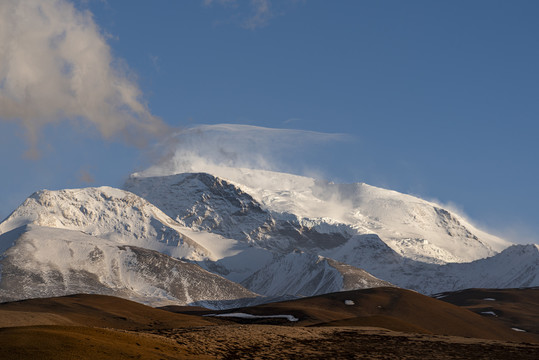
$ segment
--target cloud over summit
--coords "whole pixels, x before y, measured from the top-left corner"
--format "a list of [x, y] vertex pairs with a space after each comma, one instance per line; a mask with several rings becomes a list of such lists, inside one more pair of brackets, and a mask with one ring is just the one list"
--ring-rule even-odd
[[37, 153], [37, 145], [41, 128], [45, 125], [67, 120], [89, 124], [97, 129], [104, 138], [120, 138], [139, 147], [153, 136], [163, 132], [165, 127], [161, 120], [152, 115], [141, 97], [141, 91], [128, 73], [112, 55], [105, 38], [96, 25], [90, 12], [78, 10], [67, 0], [3, 0], [0, 4], [0, 120], [15, 121], [21, 124], [25, 129], [32, 153]]
[[155, 155], [158, 159], [151, 167], [143, 172], [143, 176], [157, 176], [168, 175], [185, 172], [207, 172], [215, 174], [222, 174], [223, 169], [240, 167], [245, 168], [282, 171], [286, 171], [294, 159], [295, 154], [303, 150], [329, 143], [344, 141], [350, 139], [347, 135], [335, 133], [326, 133], [302, 130], [271, 128], [256, 126], [236, 124], [215, 124], [211, 125], [201, 125], [180, 130], [170, 136], [157, 146]]

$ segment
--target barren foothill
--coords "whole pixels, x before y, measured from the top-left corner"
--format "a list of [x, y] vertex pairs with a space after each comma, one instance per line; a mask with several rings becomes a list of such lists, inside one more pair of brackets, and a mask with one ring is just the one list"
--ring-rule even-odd
[[[182, 307], [165, 307], [168, 311], [149, 307], [135, 302], [110, 296], [81, 294], [54, 298], [36, 299], [0, 304], [0, 359], [6, 359], [282, 359], [307, 359], [312, 358], [345, 359], [539, 359], [539, 335], [532, 332], [516, 331], [502, 321], [478, 314], [465, 308], [399, 288], [376, 288], [330, 294], [227, 311], [215, 311], [202, 308]], [[237, 312], [260, 316], [291, 315], [299, 321], [290, 321], [286, 318], [218, 317], [206, 315], [228, 312]], [[533, 295], [521, 289], [519, 297], [526, 304]], [[528, 315], [536, 309], [527, 309], [524, 315]]]

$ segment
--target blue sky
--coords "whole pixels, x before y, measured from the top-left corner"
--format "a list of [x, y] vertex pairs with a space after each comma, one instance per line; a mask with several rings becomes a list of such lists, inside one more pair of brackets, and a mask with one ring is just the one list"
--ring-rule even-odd
[[[148, 167], [154, 159], [148, 150], [132, 139], [150, 132], [150, 143], [160, 137], [159, 126], [175, 128], [226, 123], [349, 135], [336, 141], [303, 143], [290, 152], [278, 152], [275, 161], [282, 169], [299, 173], [313, 173], [340, 182], [364, 182], [453, 204], [477, 223], [516, 242], [539, 241], [539, 169], [537, 165], [539, 121], [539, 3], [535, 1], [275, 1], [117, 1], [75, 1], [74, 11], [55, 15], [59, 8], [70, 9], [68, 1], [52, 1], [48, 23], [73, 18], [81, 32], [72, 37], [90, 45], [83, 51], [75, 45], [65, 49], [56, 43], [69, 42], [69, 26], [54, 28], [57, 33], [38, 56], [29, 50], [19, 55], [38, 58], [46, 69], [48, 52], [70, 59], [58, 78], [81, 63], [92, 64], [80, 56], [92, 57], [94, 46], [102, 56], [95, 64], [107, 64], [110, 57], [115, 75], [95, 85], [95, 94], [128, 89], [118, 106], [106, 113], [120, 125], [110, 128], [104, 122], [99, 101], [109, 104], [111, 99], [95, 98], [95, 109], [72, 109], [82, 101], [55, 101], [65, 95], [60, 84], [57, 92], [34, 84], [37, 96], [12, 95], [6, 75], [11, 71], [0, 68], [0, 96], [22, 102], [36, 113], [0, 111], [0, 144], [2, 172], [0, 183], [0, 217], [5, 217], [32, 192], [39, 189], [105, 185], [120, 186], [129, 173]], [[46, 120], [34, 119], [47, 110], [46, 105], [24, 102], [44, 97], [56, 106]], [[12, 15], [6, 29], [16, 28], [20, 37], [26, 29]], [[125, 108], [136, 115], [126, 119]], [[32, 9], [19, 7], [19, 12], [30, 13]], [[285, 140], [274, 139], [276, 148]], [[24, 49], [21, 41], [12, 46]]]

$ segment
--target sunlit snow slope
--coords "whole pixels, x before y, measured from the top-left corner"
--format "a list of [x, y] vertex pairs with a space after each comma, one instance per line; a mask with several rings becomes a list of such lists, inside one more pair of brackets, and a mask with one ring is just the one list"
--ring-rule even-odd
[[[463, 218], [445, 209], [440, 205], [411, 196], [361, 183], [353, 184], [337, 184], [319, 181], [311, 178], [267, 171], [236, 168], [221, 168], [217, 177], [205, 174], [182, 174], [169, 177], [142, 177], [135, 175], [125, 184], [127, 189], [149, 200], [173, 218], [184, 221], [187, 225], [215, 229], [224, 235], [236, 238], [245, 234], [253, 240], [253, 230], [280, 220], [292, 220], [309, 228], [317, 228], [320, 233], [367, 234], [376, 234], [389, 246], [404, 257], [426, 262], [465, 262], [491, 256], [509, 246], [509, 242], [477, 229]], [[173, 193], [177, 188], [184, 196]]]
[[[515, 245], [496, 256], [501, 251], [509, 247], [511, 243], [477, 229], [462, 217], [437, 204], [408, 195], [363, 184], [337, 184], [318, 181], [310, 178], [266, 171], [231, 168], [218, 168], [217, 174], [197, 173], [151, 176], [156, 173], [134, 174], [126, 183], [125, 188], [147, 199], [181, 224], [196, 231], [213, 233], [230, 242], [233, 249], [249, 246], [265, 254], [274, 254], [273, 258], [263, 257], [241, 274], [232, 268], [242, 264], [241, 249], [235, 256], [223, 257], [205, 268], [242, 283], [252, 290], [264, 293], [281, 292], [301, 293], [298, 288], [311, 288], [304, 280], [291, 287], [294, 282], [281, 273], [292, 269], [286, 256], [297, 250], [315, 256], [295, 256], [293, 262], [298, 274], [305, 274], [304, 269], [321, 272], [313, 267], [318, 255], [363, 269], [380, 279], [388, 281], [396, 285], [429, 293], [489, 283], [501, 286], [526, 286], [538, 284], [539, 280], [534, 247]], [[511, 263], [501, 268], [496, 260], [514, 248], [522, 249], [523, 253], [513, 252]], [[481, 271], [491, 266], [494, 273], [519, 274], [514, 276], [497, 276], [498, 282]], [[297, 276], [308, 280], [309, 275]]]
[[33, 194], [6, 219], [0, 226], [0, 234], [28, 224], [32, 224], [61, 229], [77, 230], [87, 234], [114, 241], [123, 244], [128, 244], [160, 251], [172, 256], [192, 259], [201, 258], [207, 255], [208, 251], [182, 233], [178, 224], [160, 210], [145, 200], [129, 192], [109, 187], [75, 189], [55, 191], [42, 190]]

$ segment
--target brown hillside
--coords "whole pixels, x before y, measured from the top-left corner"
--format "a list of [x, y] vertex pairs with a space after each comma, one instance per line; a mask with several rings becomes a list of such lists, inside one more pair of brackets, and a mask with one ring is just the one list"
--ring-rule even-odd
[[154, 328], [172, 328], [211, 325], [215, 322], [213, 320], [184, 314], [175, 314], [131, 301], [111, 296], [80, 294], [53, 298], [41, 298], [5, 303], [0, 303], [0, 327], [43, 325], [70, 325], [113, 328], [117, 329], [134, 330]]
[[[512, 341], [539, 341], [534, 335], [515, 331], [504, 325], [460, 307], [411, 291], [398, 288], [384, 287], [333, 293], [290, 301], [262, 305], [234, 310], [257, 315], [289, 314], [301, 319], [296, 323], [289, 323], [295, 326], [326, 326], [330, 325], [359, 326], [374, 326], [399, 331], [406, 331], [479, 338]], [[345, 300], [352, 300], [355, 305], [345, 305]]]
[[128, 333], [110, 329], [81, 327], [45, 326], [37, 326], [33, 327], [13, 327], [0, 329], [0, 359], [31, 359], [50, 360], [95, 359], [110, 360], [135, 358], [142, 359], [209, 359], [209, 356], [205, 356], [189, 354], [175, 342], [166, 338], [142, 333]]
[[[175, 311], [185, 311], [189, 314], [174, 313], [149, 307], [126, 300], [109, 296], [91, 295], [76, 295], [57, 298], [30, 300], [0, 304], [0, 343], [0, 359], [210, 359], [266, 358], [271, 359], [300, 358], [440, 359], [455, 358], [494, 359], [539, 359], [539, 343], [532, 344], [528, 338], [533, 334], [515, 332], [489, 318], [483, 317], [465, 309], [406, 290], [391, 288], [380, 288], [330, 294], [297, 300], [234, 310], [263, 315], [292, 314], [301, 320], [295, 323], [283, 319], [259, 320], [227, 320], [223, 318], [204, 317], [194, 314], [211, 312], [207, 309], [178, 307]], [[38, 323], [54, 323], [67, 325], [21, 326]], [[472, 338], [473, 337], [509, 340], [513, 342]], [[345, 305], [344, 300], [353, 300], [355, 305]], [[279, 320], [281, 326], [267, 325]]]
[[[508, 289], [469, 289], [456, 292], [450, 292], [438, 295], [439, 299], [446, 302], [463, 307], [476, 313], [484, 317], [490, 318], [503, 324], [508, 327], [521, 329], [539, 335], [539, 288]], [[492, 311], [495, 315], [490, 314]]]

